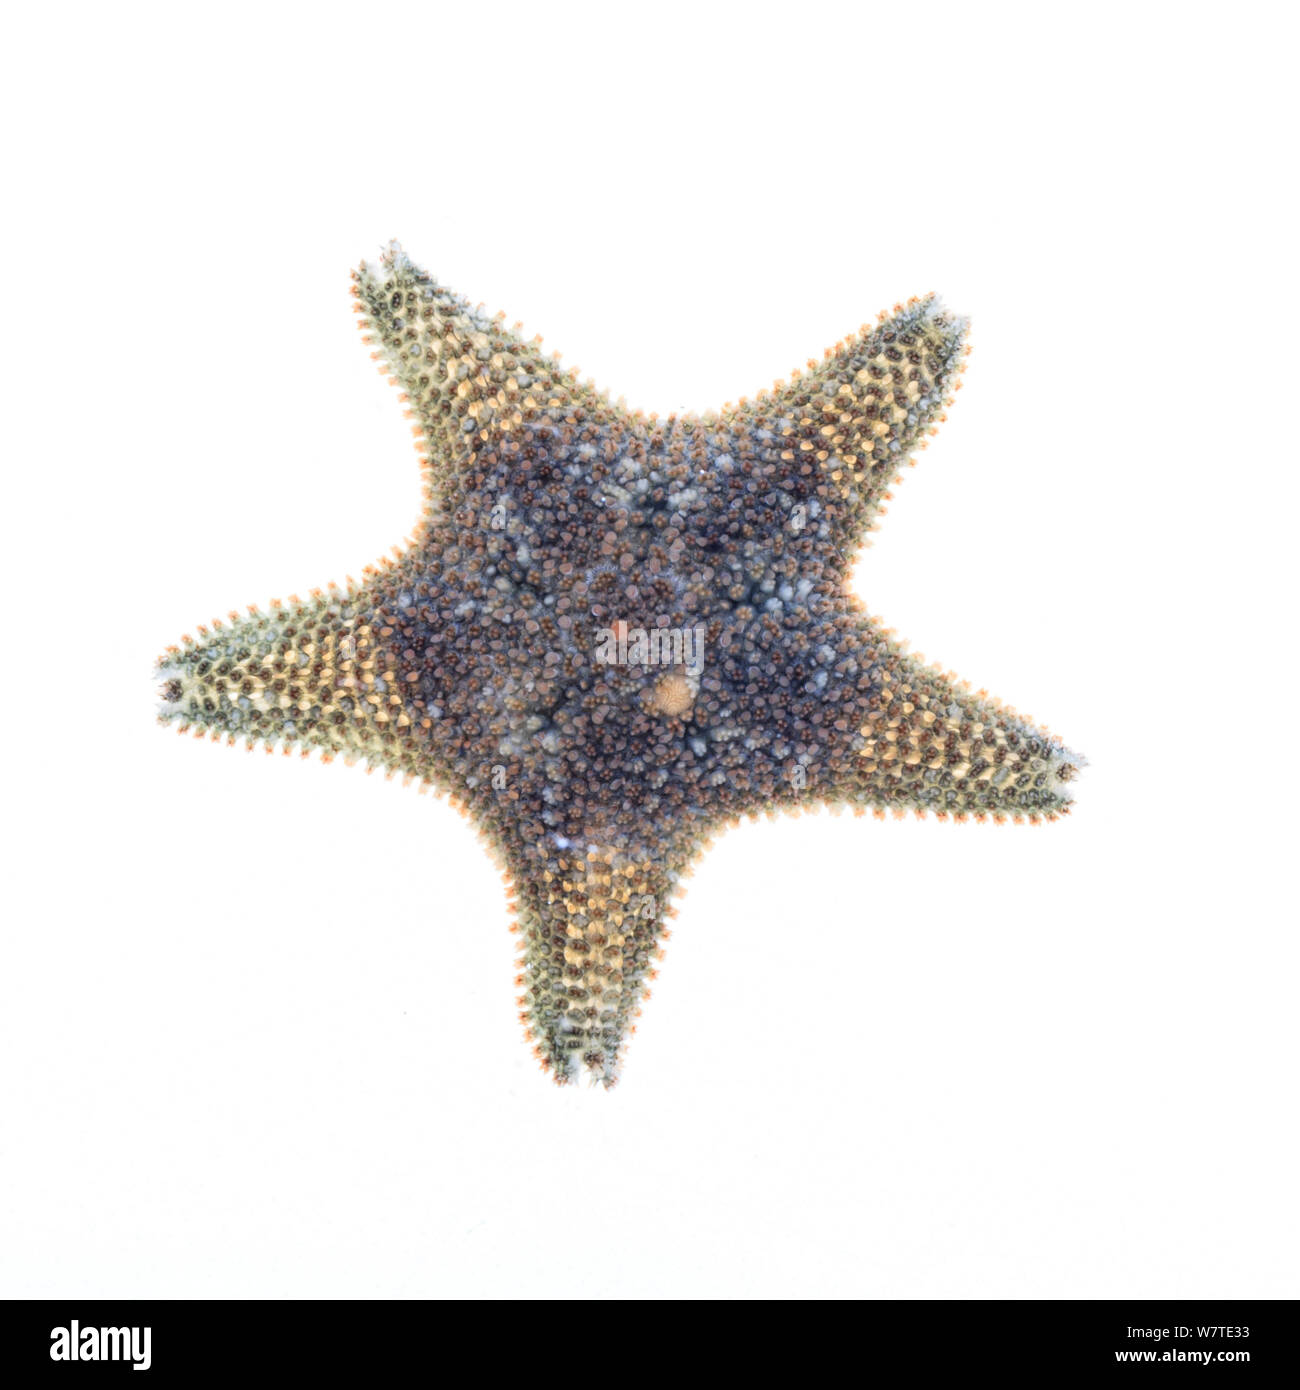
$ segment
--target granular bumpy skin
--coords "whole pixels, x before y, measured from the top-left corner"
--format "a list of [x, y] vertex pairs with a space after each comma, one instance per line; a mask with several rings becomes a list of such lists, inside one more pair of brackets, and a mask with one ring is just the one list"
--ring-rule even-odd
[[966, 324], [931, 297], [908, 302], [756, 399], [705, 417], [647, 417], [615, 403], [414, 266], [394, 243], [377, 263], [354, 272], [355, 309], [381, 369], [400, 388], [425, 469], [425, 510], [407, 546], [354, 582], [234, 615], [169, 648], [157, 666], [161, 721], [197, 735], [367, 764], [444, 792], [476, 823], [506, 873], [520, 946], [519, 1015], [543, 1065], [561, 1083], [583, 1073], [612, 1085], [662, 949], [680, 880], [713, 835], [742, 816], [820, 803], [957, 820], [1050, 822], [1069, 809], [1068, 783], [1084, 761], [1026, 718], [913, 656], [846, 591], [846, 575], [904, 467], [942, 419], [964, 366]]

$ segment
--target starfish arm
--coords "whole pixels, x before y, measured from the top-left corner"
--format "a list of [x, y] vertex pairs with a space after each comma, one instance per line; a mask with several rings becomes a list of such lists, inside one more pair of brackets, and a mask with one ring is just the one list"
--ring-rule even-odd
[[830, 733], [826, 763], [808, 794], [822, 799], [901, 814], [934, 812], [942, 818], [1040, 821], [1068, 813], [1072, 799], [1071, 781], [1087, 761], [1029, 718], [906, 651], [890, 632], [863, 616], [836, 660], [853, 667], [853, 680], [838, 687], [839, 701], [813, 722]]
[[865, 530], [875, 529], [875, 518], [914, 450], [927, 444], [958, 386], [966, 355], [966, 321], [949, 313], [934, 296], [926, 296], [897, 309], [893, 316], [841, 343], [789, 382], [728, 414], [724, 419], [745, 456], [746, 474], [765, 474], [776, 483], [748, 502], [755, 530], [804, 532], [826, 550], [828, 569], [842, 573], [853, 559]]
[[608, 1087], [617, 1081], [625, 1049], [659, 958], [671, 899], [694, 850], [683, 843], [647, 844], [641, 836], [609, 826], [572, 839], [554, 835], [505, 855], [516, 894], [516, 932], [520, 935], [519, 1014], [541, 1063], [559, 1085], [575, 1081], [583, 1068]]
[[408, 578], [400, 567], [388, 567], [359, 586], [315, 592], [306, 600], [275, 601], [266, 612], [254, 608], [198, 629], [198, 640], [188, 635], [159, 659], [155, 673], [160, 694], [159, 721], [195, 735], [286, 752], [319, 750], [326, 762], [337, 756], [444, 786], [447, 766], [426, 734], [439, 712], [436, 665], [427, 674], [394, 637], [408, 591]]
[[630, 423], [624, 412], [591, 386], [580, 383], [575, 369], [562, 369], [557, 358], [540, 352], [540, 338], [526, 343], [503, 325], [502, 316], [491, 317], [423, 272], [393, 242], [377, 266], [364, 262], [353, 274], [353, 292], [362, 327], [384, 372], [402, 391], [426, 467], [427, 519], [441, 516], [456, 502], [473, 495], [491, 507], [493, 498], [525, 480], [540, 443], [553, 455], [559, 447], [580, 450], [584, 440], [613, 428], [622, 433]]

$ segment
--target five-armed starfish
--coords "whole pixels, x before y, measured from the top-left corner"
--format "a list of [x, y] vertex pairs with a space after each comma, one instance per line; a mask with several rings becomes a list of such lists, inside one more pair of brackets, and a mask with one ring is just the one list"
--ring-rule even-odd
[[816, 802], [957, 819], [1052, 819], [1069, 807], [1065, 784], [1082, 760], [1021, 716], [906, 653], [845, 588], [853, 557], [912, 450], [923, 444], [959, 382], [966, 325], [929, 296], [898, 308], [756, 400], [703, 417], [645, 417], [614, 403], [416, 268], [394, 243], [377, 266], [361, 264], [352, 290], [381, 368], [402, 390], [425, 463], [427, 506], [408, 547], [354, 583], [215, 623], [159, 661], [163, 719], [196, 733], [343, 756], [433, 784], [475, 820], [509, 876], [521, 943], [520, 1014], [544, 1065], [563, 1083], [587, 1069], [612, 1084], [662, 942], [678, 881], [714, 832], [745, 814]]

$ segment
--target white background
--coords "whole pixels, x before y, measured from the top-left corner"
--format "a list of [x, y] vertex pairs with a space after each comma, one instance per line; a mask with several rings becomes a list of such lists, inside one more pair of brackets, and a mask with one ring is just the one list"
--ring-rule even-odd
[[[4, 884], [0, 979], [0, 1295], [446, 1296], [1297, 1297], [1294, 547], [1296, 527], [1293, 35], [1279, 6], [481, 6], [378, 6], [29, 6], [7, 21], [4, 379]], [[974, 356], [952, 417], [903, 488], [856, 579], [866, 603], [927, 655], [1048, 723], [1091, 760], [1071, 820], [1038, 830], [805, 816], [730, 833], [699, 866], [618, 1090], [554, 1089], [535, 1068], [516, 1023], [502, 887], [468, 826], [444, 805], [354, 771], [182, 741], [154, 726], [153, 657], [211, 615], [357, 573], [414, 524], [420, 483], [405, 421], [354, 332], [347, 271], [392, 236], [444, 282], [522, 321], [603, 385], [648, 409], [706, 408], [755, 391], [900, 298], [934, 288], [973, 320]]]

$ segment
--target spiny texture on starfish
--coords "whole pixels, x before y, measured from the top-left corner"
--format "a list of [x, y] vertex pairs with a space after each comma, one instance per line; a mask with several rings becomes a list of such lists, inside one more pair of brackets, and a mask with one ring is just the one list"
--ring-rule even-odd
[[396, 245], [353, 274], [357, 309], [382, 371], [401, 388], [425, 464], [426, 506], [409, 547], [353, 583], [212, 624], [160, 660], [161, 718], [197, 733], [357, 761], [434, 785], [474, 818], [509, 876], [521, 940], [520, 1013], [543, 1064], [563, 1083], [586, 1067], [606, 1085], [615, 1081], [683, 874], [714, 832], [743, 815], [823, 801], [887, 813], [1038, 821], [1069, 809], [1066, 784], [1082, 760], [1029, 720], [909, 654], [845, 589], [851, 562], [909, 457], [941, 419], [962, 371], [966, 325], [931, 297], [908, 302], [756, 399], [705, 417], [647, 417], [624, 409], [415, 267]]

